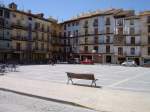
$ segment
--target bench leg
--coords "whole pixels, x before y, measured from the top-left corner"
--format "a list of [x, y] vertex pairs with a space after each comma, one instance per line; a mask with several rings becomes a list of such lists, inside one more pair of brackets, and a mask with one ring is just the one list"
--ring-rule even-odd
[[73, 82], [71, 78], [68, 78], [67, 84], [69, 84], [69, 81], [71, 81], [73, 85]]
[[93, 84], [94, 84], [96, 88], [96, 80], [92, 80], [92, 82], [91, 86], [93, 86]]

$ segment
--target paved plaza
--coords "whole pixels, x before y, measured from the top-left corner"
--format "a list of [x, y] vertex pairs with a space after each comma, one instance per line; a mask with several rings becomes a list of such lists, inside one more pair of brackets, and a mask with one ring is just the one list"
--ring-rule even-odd
[[49, 101], [47, 101], [35, 98], [24, 96], [8, 92], [0, 91], [0, 112], [95, 112], [97, 111], [88, 110], [90, 109], [81, 108], [73, 106], [57, 103]]
[[[67, 79], [66, 72], [85, 73], [94, 73], [95, 77], [100, 80], [97, 81], [97, 85], [102, 87], [103, 88], [107, 88], [132, 91], [146, 92], [150, 92], [150, 68], [136, 67], [127, 67], [112, 65], [74, 65], [62, 64], [58, 64], [54, 66], [50, 65], [38, 65], [24, 66], [20, 66], [17, 70], [19, 71], [17, 72], [11, 72], [6, 74], [7, 76], [12, 77], [22, 78], [36, 80], [42, 80], [57, 83], [61, 83], [65, 84], [67, 81]], [[91, 84], [91, 81], [81, 80], [74, 80], [75, 83], [82, 84]]]
[[[9, 112], [10, 109], [14, 107], [20, 108], [23, 112], [27, 111], [26, 109], [33, 108], [37, 109], [37, 112], [41, 110], [41, 108], [47, 108], [42, 112], [47, 112], [47, 109], [53, 109], [57, 111], [62, 108], [62, 112], [68, 112], [68, 109], [72, 111], [69, 112], [80, 111], [87, 111], [83, 109], [88, 108], [101, 112], [149, 112], [150, 108], [150, 68], [134, 67], [125, 67], [113, 65], [67, 65], [60, 64], [55, 66], [49, 65], [39, 65], [25, 66], [21, 66], [17, 68], [17, 72], [8, 72], [4, 75], [0, 77], [0, 91], [4, 90], [7, 92], [0, 92], [0, 99], [4, 100], [5, 98], [4, 104], [0, 102], [1, 110], [4, 112]], [[71, 85], [66, 85], [67, 79], [66, 72], [87, 73], [94, 73], [95, 77], [99, 79], [97, 85], [101, 87], [99, 88]], [[31, 104], [33, 99], [27, 100], [26, 101], [27, 96], [23, 98], [25, 100], [19, 101], [19, 100], [23, 99], [18, 95], [14, 95], [14, 93], [32, 97], [34, 98], [38, 98], [40, 102], [34, 104], [36, 106], [32, 108], [32, 104], [30, 105], [30, 100], [31, 100]], [[74, 80], [74, 82], [80, 84], [80, 85], [85, 84], [90, 85], [92, 81], [78, 80]], [[60, 102], [63, 104], [56, 104], [56, 108], [50, 107], [48, 108], [46, 102], [41, 100], [49, 99], [47, 103], [51, 106], [55, 102], [50, 102], [53, 101]], [[18, 100], [18, 103], [13, 103], [15, 102], [8, 100], [11, 98]], [[80, 107], [85, 107], [83, 108], [76, 108], [71, 105], [77, 105]], [[44, 105], [38, 106], [42, 101]], [[14, 110], [14, 112], [19, 112], [18, 110]], [[29, 105], [25, 103], [29, 101]], [[31, 110], [31, 112], [34, 112], [34, 110]]]

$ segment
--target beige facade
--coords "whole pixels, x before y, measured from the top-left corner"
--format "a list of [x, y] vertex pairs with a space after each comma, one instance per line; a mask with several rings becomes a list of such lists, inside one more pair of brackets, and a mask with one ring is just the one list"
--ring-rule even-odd
[[141, 12], [140, 16], [142, 24], [141, 28], [142, 30], [141, 34], [142, 36], [142, 41], [141, 39], [142, 43], [142, 47], [141, 45], [142, 50], [141, 48], [142, 55], [142, 59], [143, 63], [145, 63], [149, 61], [150, 61], [150, 11], [146, 11], [142, 13]]
[[32, 14], [31, 11], [26, 12], [18, 10], [16, 3], [11, 3], [7, 9], [10, 14], [10, 30], [6, 30], [10, 32], [10, 41], [0, 40], [0, 44], [5, 43], [10, 46], [7, 50], [5, 48], [4, 51], [10, 50], [12, 52], [6, 53], [0, 57], [3, 61], [6, 54], [9, 56], [6, 57], [11, 57], [11, 59], [19, 62], [20, 63], [46, 63], [51, 58], [62, 61], [69, 61], [70, 59], [77, 58], [82, 61], [87, 58], [92, 60], [97, 63], [114, 63], [119, 64], [126, 60], [135, 60], [140, 66], [150, 60], [150, 11], [146, 11], [137, 15], [135, 14], [133, 10], [113, 9], [108, 10], [104, 11], [97, 11], [81, 15], [74, 18], [66, 21], [62, 23], [58, 24], [56, 20], [51, 18], [46, 19], [42, 13], [38, 14]]
[[12, 60], [19, 63], [46, 63], [51, 56], [52, 58], [52, 40], [53, 40], [57, 37], [52, 37], [52, 30], [54, 30], [53, 27], [56, 23], [57, 25], [57, 21], [51, 18], [47, 19], [45, 19], [43, 14], [42, 13], [38, 14], [32, 14], [31, 11], [26, 12], [18, 10], [17, 7], [18, 6], [14, 3], [11, 3], [8, 9], [10, 13], [10, 17], [11, 31], [10, 30], [11, 36], [11, 47], [12, 51], [11, 56], [11, 60]]

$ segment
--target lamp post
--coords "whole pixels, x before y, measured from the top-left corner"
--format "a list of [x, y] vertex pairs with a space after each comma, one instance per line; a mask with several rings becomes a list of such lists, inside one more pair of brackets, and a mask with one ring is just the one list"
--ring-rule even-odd
[[94, 48], [92, 51], [92, 60], [94, 63], [94, 53], [96, 53], [96, 50]]

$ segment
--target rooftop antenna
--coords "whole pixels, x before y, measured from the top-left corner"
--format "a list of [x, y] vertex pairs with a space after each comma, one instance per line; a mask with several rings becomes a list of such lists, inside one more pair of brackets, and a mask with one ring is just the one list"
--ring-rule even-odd
[[112, 9], [112, 0], [110, 0], [110, 9]]

